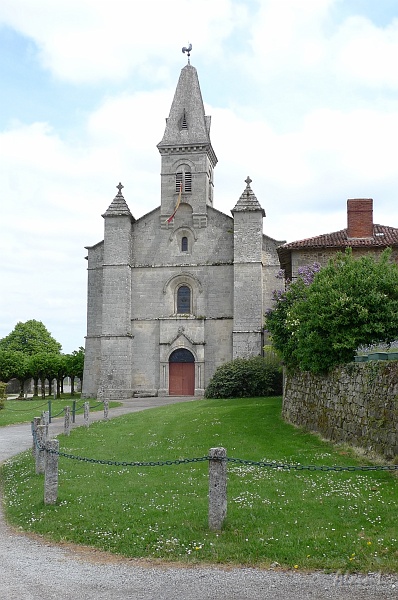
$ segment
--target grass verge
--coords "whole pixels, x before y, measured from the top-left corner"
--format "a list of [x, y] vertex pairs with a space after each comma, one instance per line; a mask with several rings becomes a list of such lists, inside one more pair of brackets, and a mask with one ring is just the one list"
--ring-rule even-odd
[[[81, 400], [77, 394], [73, 397], [69, 394], [62, 394], [61, 399], [54, 400], [51, 396], [45, 399], [34, 397], [27, 400], [6, 400], [4, 408], [0, 410], [0, 427], [8, 425], [27, 422], [31, 422], [33, 418], [41, 416], [42, 412], [48, 410], [48, 402], [51, 401], [51, 410], [53, 417], [58, 416], [62, 416], [62, 412], [66, 406], [70, 406], [72, 411], [72, 402], [76, 400], [76, 409], [80, 409], [77, 414], [83, 414], [83, 405], [85, 401], [90, 401], [90, 411], [103, 410], [103, 405], [99, 404], [96, 399], [86, 400]], [[117, 402], [110, 402], [108, 407], [112, 408], [121, 405]]]
[[[397, 479], [387, 472], [347, 472], [285, 471], [230, 463], [228, 467], [228, 515], [224, 528], [216, 534], [207, 529], [208, 462], [157, 467], [119, 467], [59, 458], [59, 499], [57, 505], [45, 506], [43, 502], [43, 476], [35, 475], [31, 453], [25, 453], [3, 464], [2, 471], [6, 515], [13, 524], [56, 541], [66, 541], [89, 545], [128, 557], [158, 558], [172, 561], [240, 564], [262, 566], [279, 565], [284, 568], [352, 572], [396, 572], [398, 557], [396, 513], [398, 496]], [[325, 465], [359, 464], [349, 449], [344, 450], [282, 422], [280, 398], [232, 400], [200, 400], [153, 409], [94, 424], [88, 430], [81, 428], [73, 430], [70, 437], [59, 436], [61, 451], [82, 457], [115, 461], [153, 461], [206, 456], [210, 447], [225, 446], [229, 456], [259, 461]]]

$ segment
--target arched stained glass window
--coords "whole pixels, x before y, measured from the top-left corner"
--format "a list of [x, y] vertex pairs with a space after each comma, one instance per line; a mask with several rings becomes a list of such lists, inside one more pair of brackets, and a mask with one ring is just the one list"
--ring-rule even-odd
[[183, 252], [187, 252], [188, 250], [188, 239], [185, 235], [181, 240], [181, 251]]
[[178, 288], [177, 293], [177, 313], [182, 314], [190, 314], [191, 310], [191, 289], [187, 286], [183, 285]]

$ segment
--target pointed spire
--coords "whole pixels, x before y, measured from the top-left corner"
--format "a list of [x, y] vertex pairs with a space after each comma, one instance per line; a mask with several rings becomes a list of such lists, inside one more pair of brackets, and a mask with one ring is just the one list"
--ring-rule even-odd
[[123, 186], [120, 182], [117, 186], [118, 192], [110, 205], [106, 211], [102, 216], [104, 217], [115, 216], [120, 216], [125, 215], [130, 217], [134, 219], [126, 202], [122, 193]]
[[173, 147], [180, 146], [184, 147], [191, 146], [204, 145], [208, 146], [214, 156], [216, 163], [217, 160], [211, 147], [210, 136], [210, 117], [206, 117], [197, 72], [194, 67], [189, 64], [182, 69], [177, 86], [162, 140], [157, 146], [160, 151]]
[[262, 211], [264, 218], [265, 216], [265, 211], [261, 206], [250, 186], [252, 181], [249, 175], [245, 181], [246, 187], [233, 210], [230, 212], [256, 211]]

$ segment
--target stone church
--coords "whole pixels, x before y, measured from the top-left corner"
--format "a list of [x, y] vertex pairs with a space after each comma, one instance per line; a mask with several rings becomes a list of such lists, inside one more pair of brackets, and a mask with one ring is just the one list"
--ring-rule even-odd
[[88, 300], [83, 397], [124, 398], [135, 396], [180, 395], [201, 396], [218, 366], [237, 357], [262, 355], [264, 311], [272, 305], [272, 290], [278, 286], [276, 275], [280, 268], [276, 247], [283, 243], [263, 234], [264, 211], [252, 190], [250, 177], [246, 179], [244, 192], [231, 203], [231, 217], [213, 207], [214, 187], [214, 169], [218, 161], [210, 139], [211, 118], [205, 114], [197, 72], [188, 62], [181, 72], [162, 139], [157, 147], [161, 157], [160, 206], [136, 220], [122, 194], [123, 185], [119, 184], [117, 194], [104, 214], [104, 239], [88, 249]]

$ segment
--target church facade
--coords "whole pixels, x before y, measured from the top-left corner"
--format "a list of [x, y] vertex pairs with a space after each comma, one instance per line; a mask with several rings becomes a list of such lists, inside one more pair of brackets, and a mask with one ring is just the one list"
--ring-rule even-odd
[[202, 395], [217, 367], [235, 358], [261, 355], [264, 343], [263, 332], [264, 312], [272, 303], [272, 290], [278, 286], [276, 275], [280, 268], [276, 247], [283, 243], [263, 234], [264, 211], [251, 188], [251, 180], [247, 177], [245, 189], [236, 202], [231, 202], [231, 217], [213, 207], [214, 186], [213, 173], [217, 160], [210, 138], [210, 117], [206, 117], [196, 69], [189, 64], [182, 68], [162, 140], [157, 146], [161, 156], [161, 206], [138, 219], [134, 218], [119, 186], [117, 194], [104, 215], [104, 239], [88, 249], [88, 300], [83, 397], [118, 398], [165, 395]]

